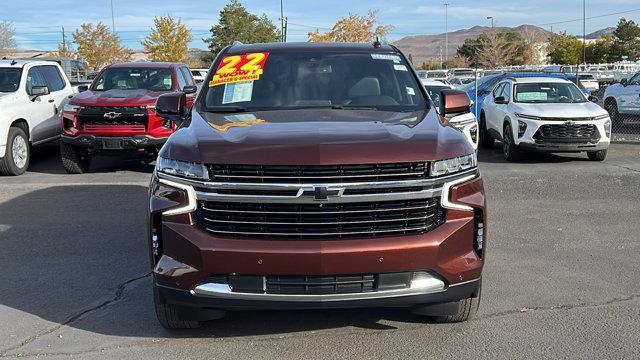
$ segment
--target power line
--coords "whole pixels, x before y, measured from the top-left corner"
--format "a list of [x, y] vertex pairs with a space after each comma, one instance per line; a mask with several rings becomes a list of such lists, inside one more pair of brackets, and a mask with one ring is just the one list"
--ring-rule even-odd
[[[617, 15], [640, 11], [640, 8], [635, 8], [637, 9], [632, 9], [624, 11], [617, 12], [599, 15], [596, 16], [586, 17], [586, 20], [588, 20], [600, 18]], [[535, 25], [540, 27], [560, 24], [576, 22], [583, 21], [583, 18], [579, 18], [577, 19], [567, 20], [549, 23], [539, 24]]]

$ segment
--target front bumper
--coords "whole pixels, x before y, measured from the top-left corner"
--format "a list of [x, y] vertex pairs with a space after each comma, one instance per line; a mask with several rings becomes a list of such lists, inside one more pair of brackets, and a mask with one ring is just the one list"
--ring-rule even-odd
[[[542, 152], [574, 152], [595, 151], [607, 149], [610, 144], [610, 138], [611, 134], [606, 132], [605, 124], [609, 119], [575, 122], [575, 124], [586, 125], [594, 125], [599, 133], [599, 140], [591, 142], [573, 142], [567, 141], [560, 142], [538, 141], [533, 137], [543, 125], [557, 125], [563, 123], [556, 121], [545, 121], [517, 118], [517, 121], [524, 122], [527, 126], [523, 136], [519, 137], [515, 140], [516, 145], [523, 149], [532, 150]], [[512, 125], [513, 134], [518, 134], [517, 122]]]
[[132, 150], [151, 147], [161, 147], [166, 141], [168, 137], [157, 138], [146, 135], [140, 135], [121, 137], [104, 137], [92, 135], [81, 135], [73, 137], [64, 135], [62, 137], [62, 141], [76, 146], [96, 149], [99, 150]]

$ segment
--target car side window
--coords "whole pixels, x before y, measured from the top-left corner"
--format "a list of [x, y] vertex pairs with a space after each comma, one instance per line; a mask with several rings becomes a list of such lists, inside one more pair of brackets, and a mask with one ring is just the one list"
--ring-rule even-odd
[[507, 101], [510, 101], [511, 95], [511, 90], [512, 86], [511, 83], [506, 82], [503, 86], [503, 89], [500, 96], [505, 97], [503, 98]]
[[183, 74], [185, 80], [187, 85], [192, 86], [196, 85], [195, 84], [195, 82], [192, 77], [191, 74], [187, 68], [183, 67], [180, 69]]
[[186, 81], [183, 73], [179, 67], [176, 72], [178, 81], [179, 90], [182, 90], [186, 85]]
[[628, 84], [631, 85], [640, 85], [640, 73], [636, 73], [629, 81]]
[[65, 88], [65, 82], [62, 77], [57, 67], [52, 65], [43, 66], [39, 67], [40, 71], [44, 77], [47, 83], [50, 92], [60, 91]]
[[26, 90], [28, 94], [31, 94], [31, 91], [34, 86], [47, 86], [46, 82], [40, 70], [41, 66], [31, 67], [27, 74], [26, 85]]
[[493, 92], [493, 98], [500, 96], [500, 95], [505, 84], [506, 83], [501, 83], [497, 85]]

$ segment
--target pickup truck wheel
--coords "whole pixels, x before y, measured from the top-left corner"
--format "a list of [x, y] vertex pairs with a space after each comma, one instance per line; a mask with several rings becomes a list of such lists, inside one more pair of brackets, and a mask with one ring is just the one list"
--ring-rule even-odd
[[586, 152], [588, 157], [590, 161], [604, 161], [606, 158], [608, 150], [607, 149], [602, 149], [604, 150]]
[[5, 175], [15, 176], [23, 174], [28, 169], [30, 158], [30, 148], [27, 136], [23, 129], [16, 127], [9, 127], [5, 156], [0, 161], [0, 174]]
[[481, 116], [480, 125], [480, 139], [481, 147], [487, 149], [493, 148], [494, 144], [495, 144], [495, 140], [489, 133], [486, 126], [486, 122], [485, 120], [484, 115]]
[[450, 315], [440, 316], [432, 316], [433, 321], [440, 323], [446, 323], [463, 322], [474, 318], [477, 313], [481, 299], [481, 282], [478, 292], [477, 297], [472, 297], [458, 301], [455, 305], [456, 307], [454, 311]]
[[619, 112], [616, 101], [610, 98], [605, 101], [605, 110], [609, 113], [613, 127], [618, 127], [622, 126], [624, 121], [623, 117]]
[[63, 166], [67, 173], [72, 174], [81, 174], [86, 172], [89, 170], [91, 161], [91, 155], [83, 148], [78, 147], [62, 142], [60, 148], [61, 157]]
[[167, 329], [192, 329], [200, 327], [201, 323], [198, 321], [185, 320], [181, 318], [175, 305], [163, 302], [163, 301], [157, 289], [156, 285], [154, 285], [154, 301], [156, 316], [160, 324]]
[[515, 161], [520, 160], [521, 156], [521, 152], [520, 151], [515, 144], [510, 126], [507, 124], [504, 129], [503, 134], [503, 155], [506, 161]]

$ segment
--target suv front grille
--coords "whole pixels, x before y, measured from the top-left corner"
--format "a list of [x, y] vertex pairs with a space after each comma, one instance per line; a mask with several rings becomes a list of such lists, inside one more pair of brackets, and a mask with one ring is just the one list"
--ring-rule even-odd
[[596, 126], [592, 124], [548, 124], [540, 126], [540, 127], [533, 137], [538, 144], [552, 143], [571, 144], [585, 144], [594, 143], [599, 140], [600, 136]]
[[434, 229], [445, 221], [446, 211], [440, 205], [440, 197], [424, 199], [351, 203], [314, 203], [298, 204], [276, 203], [240, 203], [232, 202], [200, 201], [195, 216], [195, 222], [198, 227], [208, 232], [225, 236], [254, 237], [321, 238], [369, 237], [393, 235], [421, 234]]
[[295, 184], [310, 183], [339, 183], [407, 180], [427, 179], [428, 167], [426, 162], [409, 162], [407, 163], [367, 164], [353, 165], [305, 165], [301, 166], [277, 165], [210, 165], [209, 170], [212, 181], [238, 183], [291, 183]]
[[85, 131], [96, 131], [113, 129], [114, 127], [125, 128], [132, 131], [145, 131], [148, 125], [148, 111], [146, 107], [134, 106], [116, 107], [92, 106], [82, 107], [79, 113], [79, 120], [81, 125]]

